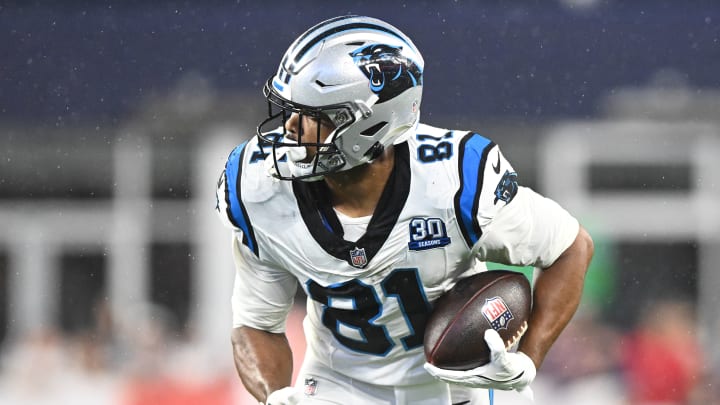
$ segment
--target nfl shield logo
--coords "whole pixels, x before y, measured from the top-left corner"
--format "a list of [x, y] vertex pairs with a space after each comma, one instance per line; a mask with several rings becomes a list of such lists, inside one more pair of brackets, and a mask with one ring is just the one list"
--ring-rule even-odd
[[483, 315], [495, 330], [507, 329], [509, 323], [514, 317], [506, 304], [501, 297], [494, 297], [486, 300], [481, 310]]
[[357, 247], [350, 251], [351, 264], [355, 267], [362, 268], [367, 265], [367, 259], [364, 248], [357, 248]]
[[317, 388], [317, 382], [318, 381], [311, 377], [310, 378], [306, 378], [304, 382], [304, 393], [306, 396], [310, 396], [315, 395]]

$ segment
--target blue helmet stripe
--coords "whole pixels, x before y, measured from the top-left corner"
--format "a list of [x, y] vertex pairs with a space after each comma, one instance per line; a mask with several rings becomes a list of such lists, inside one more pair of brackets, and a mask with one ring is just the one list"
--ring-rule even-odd
[[281, 92], [284, 90], [284, 86], [283, 86], [279, 83], [277, 79], [274, 79], [272, 83], [275, 88], [279, 91]]
[[233, 225], [242, 230], [243, 234], [242, 242], [258, 256], [258, 250], [257, 243], [255, 238], [254, 231], [241, 198], [241, 190], [240, 186], [242, 165], [245, 149], [247, 142], [244, 142], [232, 151], [226, 163], [225, 172], [226, 179], [225, 183], [226, 187], [226, 195], [229, 211], [228, 216]]
[[[293, 46], [293, 50], [302, 42], [308, 37], [316, 32], [321, 29], [321, 28], [336, 22], [347, 19], [355, 18], [359, 17], [356, 15], [348, 15], [344, 16], [340, 16], [329, 19], [319, 23], [309, 29], [303, 34], [294, 42], [295, 46]], [[284, 65], [285, 61], [284, 59], [281, 65]]]
[[455, 210], [461, 230], [468, 246], [473, 246], [479, 239], [482, 234], [477, 218], [479, 199], [483, 183], [483, 172], [488, 152], [496, 144], [476, 133], [470, 133], [463, 138], [460, 144], [459, 166], [460, 182], [460, 187], [455, 197]]
[[293, 65], [299, 61], [306, 53], [316, 45], [326, 39], [334, 35], [348, 31], [362, 29], [374, 30], [390, 34], [398, 38], [408, 45], [407, 40], [400, 34], [393, 30], [376, 24], [368, 23], [351, 23], [342, 25], [331, 28], [321, 33], [311, 40], [296, 53], [293, 61]]

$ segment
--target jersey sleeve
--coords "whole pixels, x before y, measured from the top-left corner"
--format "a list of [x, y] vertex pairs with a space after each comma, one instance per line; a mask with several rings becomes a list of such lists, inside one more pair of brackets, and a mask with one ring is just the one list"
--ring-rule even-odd
[[247, 160], [253, 160], [252, 151], [256, 144], [251, 140], [236, 147], [230, 154], [218, 181], [216, 193], [216, 211], [222, 223], [232, 230], [232, 253], [236, 272], [234, 282], [232, 299], [233, 327], [246, 326], [275, 333], [284, 332], [288, 314], [292, 306], [297, 287], [296, 278], [289, 272], [274, 265], [271, 260], [260, 258], [258, 241], [252, 215], [256, 210], [251, 209], [258, 199], [257, 179], [257, 173], [247, 170], [253, 167], [247, 165]]
[[215, 211], [222, 224], [226, 227], [236, 231], [240, 230], [233, 222], [229, 207], [230, 205], [229, 200], [230, 196], [228, 191], [226, 170], [223, 169], [217, 182], [216, 197], [216, 204]]
[[490, 140], [475, 133], [468, 133], [459, 144], [458, 170], [459, 182], [459, 187], [454, 200], [456, 214], [461, 231], [468, 246], [473, 247], [484, 233], [484, 228], [489, 224], [501, 209], [512, 202], [518, 190], [517, 174], [495, 143]]
[[483, 229], [483, 233], [474, 249], [482, 260], [521, 266], [549, 267], [574, 241], [579, 231], [579, 222], [553, 200], [542, 196], [531, 189], [519, 186], [511, 204], [503, 206]]
[[297, 280], [291, 273], [283, 269], [276, 268], [262, 261], [241, 242], [237, 234], [233, 238], [232, 246], [233, 256], [236, 272], [234, 283], [232, 299], [233, 327], [246, 326], [275, 333], [281, 333], [285, 331], [287, 317], [292, 306], [297, 288]]
[[461, 230], [468, 244], [481, 260], [521, 266], [530, 265], [542, 268], [549, 267], [574, 240], [580, 228], [577, 220], [555, 202], [519, 185], [518, 176], [511, 164], [504, 156], [498, 145], [476, 133], [468, 133], [459, 144], [459, 172], [460, 188], [455, 197], [455, 208]]
[[216, 196], [216, 212], [224, 225], [239, 233], [242, 243], [257, 255], [259, 254], [259, 250], [252, 223], [243, 201], [242, 188], [241, 184], [247, 141], [234, 149], [230, 154], [224, 168], [217, 183]]

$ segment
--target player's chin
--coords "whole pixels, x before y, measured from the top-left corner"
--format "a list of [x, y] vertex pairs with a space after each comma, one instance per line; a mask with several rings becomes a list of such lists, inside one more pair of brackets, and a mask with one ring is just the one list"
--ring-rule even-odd
[[317, 149], [314, 147], [310, 147], [306, 146], [305, 148], [306, 152], [306, 156], [305, 157], [302, 161], [304, 163], [313, 163], [316, 158], [317, 154]]
[[315, 156], [315, 154], [313, 153], [308, 153], [309, 157], [307, 157], [295, 163], [299, 163], [303, 165], [310, 165], [314, 164]]
[[314, 153], [311, 157], [306, 157], [303, 159], [295, 161], [295, 159], [293, 162], [297, 167], [302, 168], [306, 168], [311, 167], [314, 163]]

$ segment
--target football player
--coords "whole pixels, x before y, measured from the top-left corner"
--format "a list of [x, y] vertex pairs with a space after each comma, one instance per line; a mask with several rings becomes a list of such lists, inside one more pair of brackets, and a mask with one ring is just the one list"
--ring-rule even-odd
[[[419, 123], [424, 62], [413, 42], [396, 28], [381, 20], [358, 16], [342, 16], [319, 23], [298, 37], [285, 53], [276, 74], [269, 79], [263, 90], [268, 102], [268, 117], [257, 128], [257, 134], [231, 152], [218, 185], [218, 214], [234, 230], [232, 243], [236, 272], [232, 302], [234, 359], [243, 385], [263, 404], [488, 404], [491, 400], [487, 389], [527, 391], [545, 355], [576, 310], [593, 249], [591, 239], [575, 218], [554, 202], [519, 184], [516, 172], [494, 142], [475, 132], [437, 128]], [[486, 270], [485, 261], [542, 268], [534, 286], [534, 303], [528, 330], [516, 351], [508, 351], [495, 330], [481, 331], [493, 351], [490, 364], [468, 371], [443, 370], [424, 363], [423, 331], [434, 301], [463, 277]], [[305, 326], [307, 348], [297, 381], [292, 382], [292, 354], [284, 332], [298, 283], [307, 295]]]

